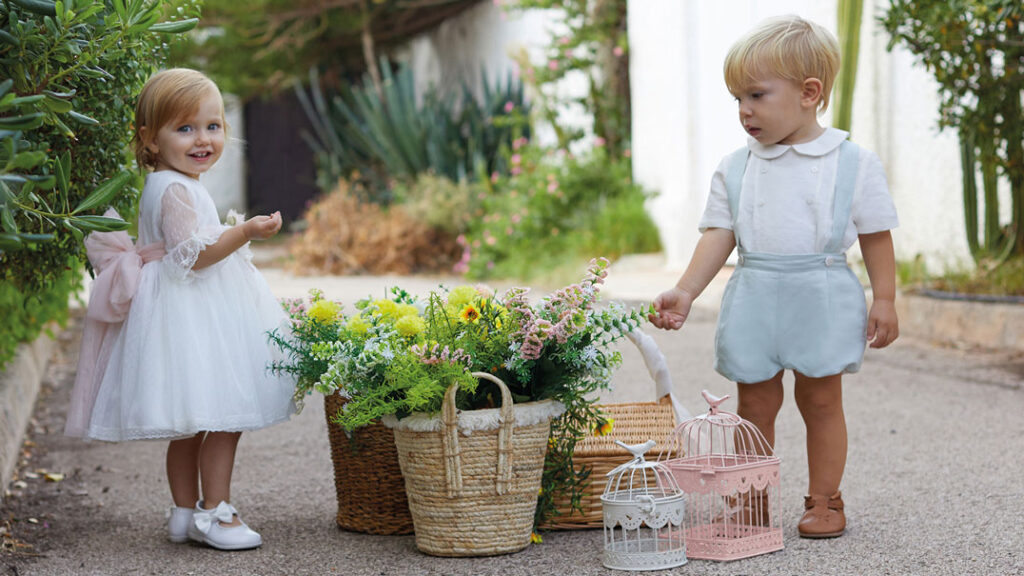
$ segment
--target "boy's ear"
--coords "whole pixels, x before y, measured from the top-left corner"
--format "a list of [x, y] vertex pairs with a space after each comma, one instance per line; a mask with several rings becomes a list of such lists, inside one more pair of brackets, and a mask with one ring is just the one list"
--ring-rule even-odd
[[801, 103], [806, 106], [817, 108], [823, 97], [823, 83], [818, 78], [806, 78], [801, 86]]

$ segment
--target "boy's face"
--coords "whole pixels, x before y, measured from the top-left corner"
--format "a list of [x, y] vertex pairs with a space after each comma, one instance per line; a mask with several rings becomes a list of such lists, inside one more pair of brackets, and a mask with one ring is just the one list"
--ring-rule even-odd
[[201, 100], [195, 114], [187, 115], [166, 124], [159, 129], [149, 144], [149, 148], [157, 155], [155, 170], [170, 169], [197, 179], [217, 162], [223, 150], [225, 140], [221, 99], [219, 94], [212, 92]]
[[794, 144], [812, 140], [820, 134], [820, 127], [817, 122], [817, 102], [808, 102], [804, 86], [790, 80], [774, 77], [766, 77], [752, 83], [734, 95], [738, 101], [739, 119], [745, 131], [763, 145], [784, 144]]

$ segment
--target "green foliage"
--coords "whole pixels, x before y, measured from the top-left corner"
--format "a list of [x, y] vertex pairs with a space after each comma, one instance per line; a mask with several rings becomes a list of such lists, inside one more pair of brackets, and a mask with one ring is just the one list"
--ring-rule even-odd
[[[579, 104], [594, 117], [593, 133], [604, 141], [613, 156], [617, 156], [628, 150], [631, 137], [631, 124], [627, 27], [627, 0], [499, 0], [512, 9], [555, 9], [565, 14], [564, 24], [568, 29], [567, 33], [552, 40], [545, 50], [545, 62], [536, 65], [523, 56], [519, 60], [525, 78], [539, 88], [536, 92], [539, 96], [538, 108], [558, 134], [560, 148], [584, 136], [582, 131], [566, 129], [558, 120], [561, 109]], [[572, 73], [582, 73], [589, 87], [583, 97], [565, 98], [554, 88], [557, 83]]]
[[474, 277], [508, 277], [531, 278], [568, 261], [585, 261], [598, 252], [614, 258], [627, 253], [657, 251], [659, 247], [657, 229], [643, 208], [647, 196], [640, 187], [631, 183], [629, 159], [610, 158], [605, 148], [597, 148], [584, 158], [570, 157], [563, 153], [539, 148], [519, 141], [511, 158], [512, 176], [493, 179], [491, 192], [485, 196], [480, 211], [482, 217], [474, 221], [464, 241], [464, 254], [456, 270]]
[[[129, 136], [133, 96], [161, 59], [168, 34], [194, 26], [194, 7], [185, 0], [167, 2], [66, 0], [59, 2], [28, 0], [0, 3], [0, 63], [7, 77], [0, 83], [0, 252], [0, 280], [6, 292], [1, 313], [6, 318], [30, 318], [27, 324], [14, 329], [30, 340], [50, 316], [61, 317], [61, 305], [78, 286], [84, 232], [125, 228], [125, 223], [96, 216], [110, 204], [130, 220], [134, 212], [135, 195], [122, 193], [132, 178], [125, 170], [130, 164], [124, 148]], [[4, 347], [0, 356], [8, 356], [10, 347]], [[168, 22], [160, 22], [175, 7]], [[26, 317], [29, 307], [36, 311]]]
[[[961, 138], [965, 219], [971, 253], [981, 265], [990, 260], [997, 264], [1012, 255], [1024, 256], [1024, 116], [1021, 103], [1024, 89], [1024, 8], [1018, 0], [963, 0], [914, 2], [907, 0], [894, 0], [881, 21], [891, 36], [890, 49], [898, 43], [907, 47], [934, 76], [940, 87], [940, 127], [956, 127]], [[1012, 202], [1009, 223], [1001, 223], [998, 190], [1000, 176], [1009, 181]], [[975, 173], [981, 170], [983, 187], [978, 190]], [[979, 195], [983, 211], [979, 214]]]
[[455, 97], [443, 97], [436, 91], [427, 92], [421, 103], [417, 103], [412, 70], [404, 64], [393, 74], [387, 60], [380, 59], [381, 93], [377, 92], [369, 75], [364, 76], [362, 84], [344, 85], [338, 94], [326, 95], [313, 68], [310, 73], [310, 94], [296, 86], [296, 92], [314, 128], [314, 134], [304, 135], [315, 153], [318, 186], [325, 191], [333, 189], [341, 178], [361, 182], [371, 194], [370, 201], [385, 203], [391, 202], [391, 183], [396, 179], [410, 179], [428, 171], [455, 181], [464, 181], [505, 169], [501, 150], [510, 146], [515, 137], [529, 134], [529, 106], [525, 103], [522, 85], [510, 76], [504, 84], [491, 85], [484, 76], [482, 101], [478, 101], [467, 86]]
[[861, 24], [863, 9], [863, 0], [838, 0], [837, 5], [837, 17], [838, 39], [841, 51], [841, 63], [839, 73], [835, 81], [833, 95], [834, 110], [833, 121], [834, 126], [847, 132], [851, 131], [854, 87], [856, 79]]
[[0, 331], [0, 366], [3, 366], [12, 359], [18, 345], [35, 339], [52, 321], [64, 326], [68, 318], [68, 300], [79, 286], [81, 277], [76, 266], [77, 260], [71, 258], [68, 263], [68, 268], [63, 275], [56, 277], [47, 289], [26, 294], [11, 283], [0, 282], [0, 313], [4, 314], [4, 329]]

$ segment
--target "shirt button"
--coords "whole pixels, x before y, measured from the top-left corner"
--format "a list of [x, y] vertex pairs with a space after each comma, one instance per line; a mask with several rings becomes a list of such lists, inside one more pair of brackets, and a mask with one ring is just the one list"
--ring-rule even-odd
[[813, 205], [814, 203], [814, 199], [813, 197], [810, 197], [806, 198], [806, 203], [809, 205]]
[[824, 262], [826, 266], [832, 266], [834, 262], [834, 261], [833, 257], [829, 256], [830, 257], [826, 257], [825, 262]]
[[813, 173], [817, 173], [818, 171], [818, 167], [816, 166], [812, 166], [811, 168], [811, 172]]
[[768, 170], [767, 166], [763, 166], [760, 171], [762, 174], [766, 174]]
[[759, 207], [763, 207], [765, 205], [765, 201], [762, 200], [757, 203], [758, 208]]

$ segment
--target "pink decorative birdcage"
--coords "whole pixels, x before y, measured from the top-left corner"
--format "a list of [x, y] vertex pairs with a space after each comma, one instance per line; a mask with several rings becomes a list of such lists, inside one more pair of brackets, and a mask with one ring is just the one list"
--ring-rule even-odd
[[779, 460], [757, 427], [735, 414], [719, 410], [719, 406], [728, 396], [717, 398], [704, 390], [704, 397], [710, 405], [708, 413], [687, 420], [677, 426], [663, 453], [685, 455], [678, 458], [664, 459], [662, 463], [671, 471], [679, 487], [687, 496], [686, 516], [683, 527], [688, 557], [692, 559], [734, 560], [783, 549], [783, 534], [780, 522], [781, 497]]

